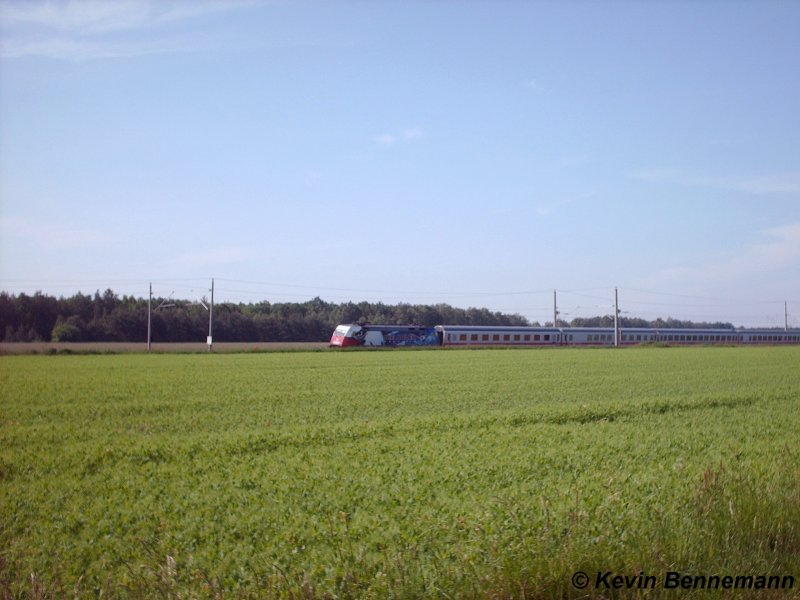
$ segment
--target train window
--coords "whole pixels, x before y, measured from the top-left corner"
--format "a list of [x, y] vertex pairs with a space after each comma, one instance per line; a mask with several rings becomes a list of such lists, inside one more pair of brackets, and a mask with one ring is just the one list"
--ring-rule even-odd
[[493, 334], [493, 341], [499, 341], [500, 339], [500, 338], [499, 334]]
[[539, 334], [535, 334], [534, 337], [534, 341], [540, 341], [540, 336]]
[[550, 336], [549, 334], [545, 334], [543, 340], [546, 341], [550, 341]]
[[489, 339], [489, 335], [487, 334], [482, 334], [482, 341], [488, 341]]
[[503, 339], [505, 341], [509, 341], [510, 337], [510, 335], [508, 334], [504, 334]]
[[530, 336], [529, 334], [525, 334], [524, 337], [524, 341], [530, 341]]
[[515, 334], [514, 337], [514, 341], [520, 341], [520, 336], [519, 334]]
[[571, 334], [569, 334], [568, 339], [570, 342], [573, 341], [573, 335]]
[[641, 341], [642, 337], [641, 335], [637, 335], [636, 338], [637, 341]]
[[478, 339], [478, 335], [476, 334], [471, 334], [471, 341], [477, 341]]
[[460, 334], [459, 337], [460, 341], [467, 341], [467, 335], [465, 334]]

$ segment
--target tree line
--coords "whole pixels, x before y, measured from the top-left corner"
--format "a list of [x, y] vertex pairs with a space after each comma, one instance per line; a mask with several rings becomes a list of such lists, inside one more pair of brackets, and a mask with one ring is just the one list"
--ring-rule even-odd
[[[215, 342], [319, 342], [329, 340], [334, 328], [340, 323], [413, 324], [424, 326], [443, 324], [517, 326], [541, 325], [517, 314], [510, 315], [481, 308], [457, 308], [446, 304], [422, 305], [361, 302], [329, 303], [317, 297], [303, 303], [221, 303], [214, 306], [213, 333]], [[54, 297], [38, 292], [31, 295], [0, 292], [0, 342], [142, 342], [147, 339], [148, 299], [117, 295], [109, 289], [92, 295], [79, 293], [69, 297]], [[153, 342], [203, 342], [208, 334], [209, 316], [207, 307], [202, 304], [159, 297], [152, 300], [151, 322]], [[731, 323], [696, 323], [672, 319], [651, 321], [632, 318], [621, 318], [621, 327], [699, 327], [732, 328]], [[568, 323], [559, 321], [558, 326], [591, 327], [613, 327], [613, 316], [589, 318], [577, 318]]]
[[[360, 302], [332, 303], [315, 298], [303, 303], [219, 303], [214, 305], [213, 334], [214, 342], [278, 342], [327, 341], [338, 323], [355, 323], [417, 324], [423, 326], [451, 323], [478, 325], [528, 325], [528, 321], [520, 315], [507, 315], [482, 308], [459, 309], [446, 304], [422, 305]], [[0, 293], [0, 340], [7, 342], [53, 341], [58, 342], [141, 342], [147, 339], [148, 299], [117, 295], [109, 289], [92, 295], [79, 293], [70, 297], [54, 297], [42, 293], [13, 295], [6, 292]], [[207, 307], [199, 303], [157, 297], [151, 301], [152, 342], [192, 342], [205, 341], [209, 325], [209, 315]]]

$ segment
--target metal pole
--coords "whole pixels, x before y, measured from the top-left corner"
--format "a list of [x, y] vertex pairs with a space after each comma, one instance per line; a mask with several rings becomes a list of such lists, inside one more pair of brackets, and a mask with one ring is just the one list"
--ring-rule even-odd
[[553, 300], [554, 304], [553, 309], [553, 313], [554, 317], [553, 324], [554, 327], [558, 327], [557, 320], [557, 294], [555, 289], [553, 292]]
[[149, 352], [151, 349], [151, 314], [152, 292], [152, 282], [149, 286], [148, 309], [147, 332], [147, 351]]
[[785, 314], [785, 331], [788, 331], [788, 303], [786, 300], [784, 304]]
[[211, 299], [209, 313], [209, 325], [208, 342], [209, 352], [213, 352], [213, 318], [214, 296], [214, 280], [212, 277], [211, 288]]
[[614, 335], [615, 339], [614, 344], [615, 346], [619, 346], [619, 337], [620, 339], [619, 330], [619, 318], [618, 295], [618, 289], [619, 288], [615, 287], [615, 302], [614, 325], [614, 329], [615, 331]]

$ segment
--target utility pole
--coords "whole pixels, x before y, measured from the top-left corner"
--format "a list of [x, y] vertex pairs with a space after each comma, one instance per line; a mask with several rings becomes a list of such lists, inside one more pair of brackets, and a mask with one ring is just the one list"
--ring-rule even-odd
[[553, 313], [554, 317], [553, 324], [554, 328], [558, 327], [557, 320], [558, 311], [557, 310], [557, 294], [555, 288], [553, 291]]
[[214, 280], [212, 277], [211, 284], [211, 297], [209, 313], [209, 328], [207, 341], [209, 352], [213, 352], [213, 318], [214, 296]]
[[618, 294], [618, 289], [619, 288], [615, 287], [615, 302], [614, 325], [614, 343], [615, 347], [619, 345], [620, 336], [619, 325], [619, 317]]
[[149, 352], [151, 349], [151, 314], [152, 292], [152, 281], [149, 285], [148, 308], [147, 335], [147, 351]]
[[788, 331], [788, 302], [786, 301], [784, 302], [785, 324], [785, 331]]

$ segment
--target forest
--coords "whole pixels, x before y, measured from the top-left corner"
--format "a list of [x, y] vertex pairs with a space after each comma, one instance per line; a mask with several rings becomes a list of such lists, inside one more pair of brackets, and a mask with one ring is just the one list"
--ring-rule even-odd
[[[330, 303], [317, 297], [303, 303], [220, 303], [213, 306], [213, 336], [215, 342], [325, 342], [339, 323], [411, 324], [432, 326], [440, 324], [550, 326], [553, 322], [532, 322], [518, 314], [509, 315], [482, 308], [456, 308], [447, 304], [421, 305], [362, 302]], [[108, 289], [93, 295], [78, 293], [69, 297], [55, 297], [39, 292], [33, 294], [0, 292], [0, 342], [136, 342], [147, 341], [148, 299], [117, 295]], [[209, 308], [201, 303], [155, 297], [151, 304], [152, 342], [192, 342], [205, 341], [209, 328]], [[652, 327], [667, 328], [690, 327], [733, 328], [730, 323], [699, 323], [668, 318], [653, 321], [623, 317], [620, 321], [621, 327]], [[613, 326], [613, 316], [606, 315], [558, 322], [559, 327]]]

